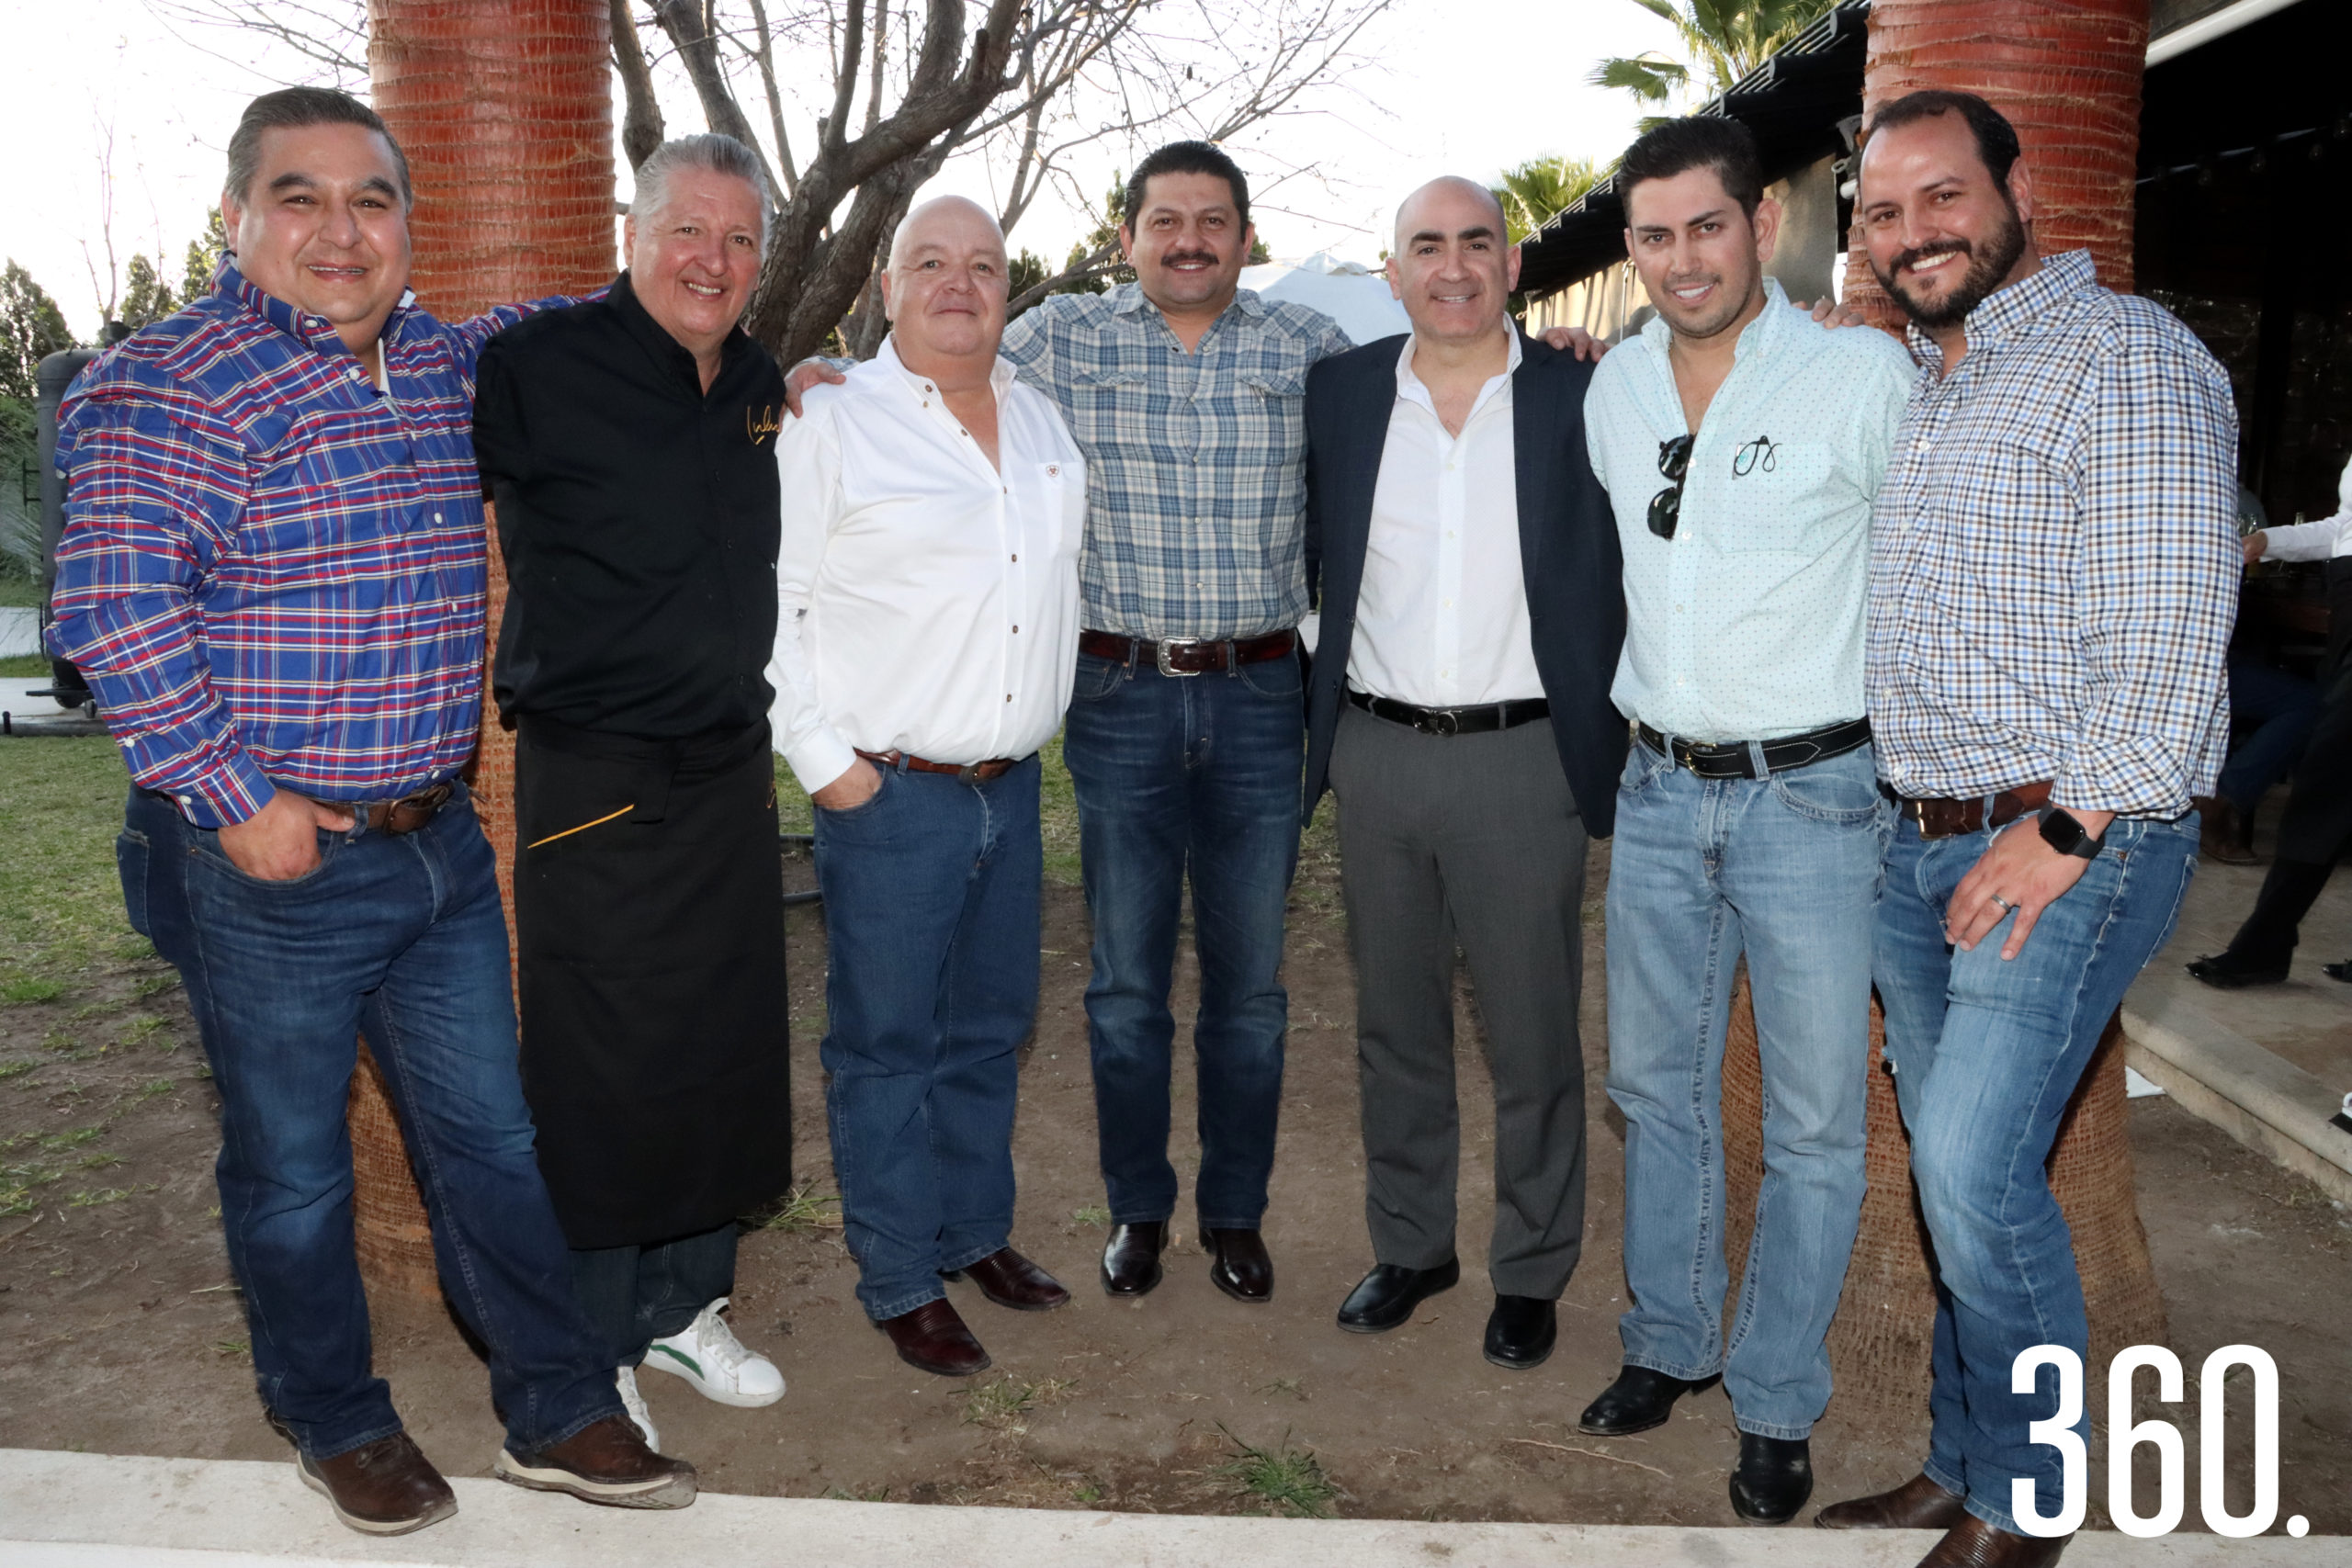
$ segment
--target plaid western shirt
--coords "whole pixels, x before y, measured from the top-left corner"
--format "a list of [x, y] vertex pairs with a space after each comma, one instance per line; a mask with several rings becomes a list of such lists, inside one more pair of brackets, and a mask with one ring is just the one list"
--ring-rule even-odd
[[57, 555], [51, 648], [85, 673], [137, 784], [172, 795], [199, 827], [243, 822], [267, 803], [277, 784], [326, 801], [393, 798], [456, 774], [475, 746], [484, 649], [486, 537], [470, 431], [475, 358], [491, 334], [553, 301], [508, 307], [447, 327], [404, 299], [382, 331], [388, 397], [325, 321], [261, 291], [224, 260], [210, 296], [131, 336], [86, 372], [62, 406], [56, 464], [66, 479], [65, 528]]
[[1135, 283], [1099, 295], [1052, 295], [1008, 326], [1001, 350], [1027, 381], [1056, 401], [1085, 459], [1090, 491], [1080, 578], [1084, 627], [1151, 639], [1248, 637], [1295, 626], [1308, 609], [1304, 570], [1304, 397], [1306, 371], [1318, 360], [1353, 346], [1338, 323], [1317, 310], [1241, 291], [1190, 355]]
[[1880, 772], [1902, 795], [1972, 798], [2046, 778], [2058, 806], [2173, 818], [2214, 786], [2229, 733], [2223, 656], [2234, 619], [2241, 558], [2234, 530], [2236, 423], [2228, 376], [2199, 342], [2161, 307], [2098, 287], [2087, 253], [2070, 252], [1984, 302], [1966, 319], [1966, 355], [1947, 378], [1937, 344], [1914, 328], [1910, 344], [1923, 364], [1875, 509], [1866, 671]]

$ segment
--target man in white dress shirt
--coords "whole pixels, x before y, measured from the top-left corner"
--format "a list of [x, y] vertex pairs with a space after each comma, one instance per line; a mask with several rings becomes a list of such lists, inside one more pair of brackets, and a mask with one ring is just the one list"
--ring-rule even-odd
[[804, 413], [778, 434], [783, 501], [774, 727], [777, 745], [815, 802], [815, 858], [831, 944], [824, 1063], [833, 1158], [861, 1303], [910, 1365], [956, 1377], [990, 1364], [942, 1288], [967, 1274], [991, 1302], [1018, 1310], [1046, 1310], [1068, 1302], [1063, 1287], [1008, 1245], [1015, 1194], [1010, 1146], [1017, 1091], [1017, 1047], [1032, 1029], [1038, 987], [1041, 868], [1038, 748], [1055, 733], [1070, 692], [1078, 631], [1077, 561], [1087, 492], [1082, 462], [1055, 408], [998, 356], [1007, 302], [1006, 254], [996, 221], [972, 202], [944, 197], [912, 210], [895, 235], [883, 293], [893, 328], [876, 357], [808, 396]]

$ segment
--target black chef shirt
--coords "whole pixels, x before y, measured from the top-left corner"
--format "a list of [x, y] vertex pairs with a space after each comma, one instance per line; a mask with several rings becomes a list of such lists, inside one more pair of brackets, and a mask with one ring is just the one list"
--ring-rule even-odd
[[508, 591], [492, 683], [502, 714], [659, 741], [752, 726], [765, 720], [774, 696], [764, 672], [775, 645], [780, 485], [774, 447], [786, 387], [772, 355], [738, 328], [729, 333], [711, 390], [704, 393], [694, 356], [646, 312], [624, 272], [603, 300], [538, 314], [498, 333], [480, 355], [473, 440], [506, 560]]

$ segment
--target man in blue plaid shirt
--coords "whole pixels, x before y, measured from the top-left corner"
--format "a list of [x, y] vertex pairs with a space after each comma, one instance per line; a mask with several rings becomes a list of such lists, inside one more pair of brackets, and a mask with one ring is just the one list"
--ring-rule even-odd
[[2224, 661], [2237, 592], [2235, 420], [2227, 375], [2189, 332], [2158, 307], [2098, 287], [2087, 253], [2037, 254], [2033, 186], [2009, 122], [1972, 95], [1923, 91], [1879, 108], [1864, 152], [1858, 204], [1873, 273], [1911, 317], [1910, 344], [1923, 366], [1875, 510], [1866, 670], [1880, 772], [1902, 806], [1879, 912], [1873, 966], [1921, 1205], [1934, 1245], [1938, 1291], [1930, 1450], [1922, 1474], [1893, 1491], [1823, 1509], [1822, 1526], [1945, 1529], [1923, 1564], [2007, 1568], [2054, 1563], [2084, 1513], [2080, 1411], [2053, 1441], [2030, 1430], [2063, 1411], [2059, 1369], [2045, 1359], [2019, 1394], [2011, 1382], [2021, 1353], [2050, 1347], [2079, 1362], [2088, 1350], [2086, 1309], [2066, 1226], [2045, 1174], [2060, 1120], [2125, 988], [2169, 935], [2200, 846], [2191, 796], [2212, 793], [2228, 735]]

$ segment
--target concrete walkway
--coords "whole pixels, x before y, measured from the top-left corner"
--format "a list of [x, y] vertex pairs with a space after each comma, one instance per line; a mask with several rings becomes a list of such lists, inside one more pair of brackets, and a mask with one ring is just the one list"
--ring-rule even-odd
[[[1936, 1540], [1931, 1534], [1846, 1535], [1809, 1529], [1780, 1530], [1257, 1519], [915, 1506], [707, 1495], [683, 1513], [660, 1515], [597, 1508], [486, 1480], [457, 1479], [459, 1515], [415, 1536], [377, 1541], [343, 1529], [287, 1463], [184, 1461], [0, 1449], [0, 1568], [226, 1568], [361, 1563], [443, 1564], [466, 1568], [620, 1568], [659, 1562], [706, 1568], [898, 1568], [1016, 1563], [1021, 1568], [1426, 1568], [1440, 1562], [1454, 1568], [1910, 1568]], [[2143, 1542], [2115, 1534], [2085, 1534], [2066, 1552], [2067, 1568], [2278, 1568], [2352, 1564], [2352, 1538], [2267, 1538], [2239, 1541], [2194, 1533]]]
[[[2352, 1132], [2332, 1123], [2352, 1089], [2352, 987], [2322, 975], [2322, 964], [2352, 957], [2352, 873], [2339, 872], [2303, 924], [2290, 977], [2286, 984], [2222, 992], [2188, 977], [2183, 966], [2197, 956], [2221, 952], [2251, 908], [2267, 867], [2235, 867], [2201, 859], [2173, 941], [2140, 977], [2126, 998], [2123, 1013], [2129, 1063], [2199, 1116], [2310, 1179], [2338, 1201], [2352, 1203]], [[2266, 826], [2276, 822], [2279, 795], [2263, 812]]]

